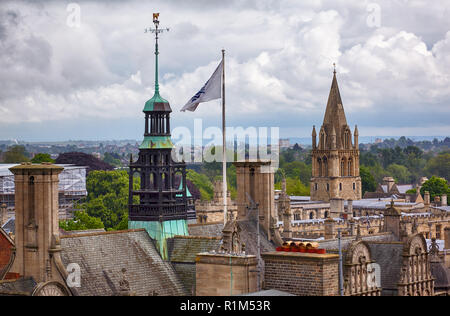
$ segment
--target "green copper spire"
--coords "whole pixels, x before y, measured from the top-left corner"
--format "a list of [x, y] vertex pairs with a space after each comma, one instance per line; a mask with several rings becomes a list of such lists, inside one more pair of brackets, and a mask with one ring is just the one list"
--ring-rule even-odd
[[[168, 28], [164, 29], [159, 29], [159, 22], [158, 18], [160, 13], [153, 13], [153, 22], [155, 26], [155, 29], [146, 29], [145, 32], [149, 31], [155, 34], [155, 91], [153, 97], [146, 102], [144, 107], [143, 112], [159, 110], [161, 107], [161, 103], [167, 103], [167, 106], [162, 106], [163, 109], [169, 108], [170, 110], [169, 102], [160, 96], [159, 91], [159, 85], [158, 62], [158, 57], [159, 53], [158, 44], [158, 38], [159, 40], [158, 34], [169, 30]], [[155, 103], [160, 103], [160, 106], [155, 108]]]

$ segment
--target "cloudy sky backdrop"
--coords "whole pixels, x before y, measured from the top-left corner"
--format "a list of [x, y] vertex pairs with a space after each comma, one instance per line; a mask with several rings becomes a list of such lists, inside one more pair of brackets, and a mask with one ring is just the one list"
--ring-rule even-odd
[[143, 131], [143, 108], [145, 101], [153, 95], [154, 75], [154, 40], [152, 35], [144, 32], [144, 28], [152, 26], [152, 12], [160, 12], [160, 27], [170, 27], [170, 32], [162, 34], [160, 42], [160, 75], [161, 95], [169, 101], [173, 110], [172, 126], [192, 127], [193, 118], [203, 118], [203, 126], [220, 126], [220, 100], [202, 104], [195, 113], [183, 113], [179, 110], [210, 76], [220, 60], [222, 47], [226, 50], [227, 117], [229, 126], [280, 126], [281, 137], [309, 137], [313, 125], [321, 125], [332, 77], [333, 61], [337, 64], [338, 80], [348, 122], [353, 127], [357, 123], [361, 136], [414, 135], [450, 135], [450, 1], [402, 0], [315, 0], [311, 1], [281, 0], [218, 1], [210, 0], [118, 1], [73, 1], [80, 9], [79, 28], [69, 1], [2, 1], [0, 8], [0, 139], [47, 140], [82, 139], [141, 139]]

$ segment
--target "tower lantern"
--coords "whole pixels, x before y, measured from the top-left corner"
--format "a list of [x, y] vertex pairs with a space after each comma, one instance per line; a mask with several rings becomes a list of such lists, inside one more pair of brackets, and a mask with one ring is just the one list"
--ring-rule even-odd
[[[143, 110], [145, 118], [144, 138], [139, 148], [139, 155], [137, 160], [130, 159], [129, 184], [129, 229], [144, 228], [155, 241], [163, 259], [167, 259], [166, 239], [178, 235], [187, 235], [186, 166], [184, 162], [175, 162], [172, 158], [172, 151], [174, 146], [171, 140], [170, 123], [170, 115], [172, 111], [169, 102], [160, 96], [158, 77], [158, 59], [159, 53], [158, 42], [159, 34], [170, 29], [159, 29], [159, 14], [154, 12], [153, 17], [154, 29], [151, 28], [144, 30], [155, 34], [155, 89], [153, 97], [146, 102]], [[136, 177], [140, 180], [139, 188], [135, 188]]]

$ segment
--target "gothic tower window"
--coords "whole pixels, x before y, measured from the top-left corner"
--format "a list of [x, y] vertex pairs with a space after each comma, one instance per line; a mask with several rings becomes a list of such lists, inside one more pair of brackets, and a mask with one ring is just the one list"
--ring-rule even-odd
[[321, 177], [323, 176], [322, 167], [322, 161], [319, 157], [317, 160], [318, 166], [318, 176]]
[[326, 177], [328, 177], [328, 162], [327, 157], [324, 157], [323, 160], [323, 175]]
[[353, 176], [353, 162], [351, 158], [348, 161], [348, 176]]

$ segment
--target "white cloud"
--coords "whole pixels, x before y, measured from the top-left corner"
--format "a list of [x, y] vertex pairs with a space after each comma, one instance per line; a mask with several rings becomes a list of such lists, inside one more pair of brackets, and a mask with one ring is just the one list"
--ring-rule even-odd
[[[0, 91], [0, 120], [3, 124], [96, 118], [102, 120], [140, 118], [143, 105], [153, 94], [154, 72], [153, 36], [142, 32], [151, 22], [151, 12], [160, 11], [161, 27], [171, 27], [170, 32], [162, 34], [160, 42], [160, 73], [161, 95], [171, 102], [175, 122], [179, 124], [196, 116], [214, 121], [220, 113], [219, 101], [200, 105], [196, 113], [179, 114], [178, 110], [208, 79], [220, 59], [220, 49], [226, 48], [227, 114], [230, 122], [252, 125], [278, 125], [290, 131], [297, 130], [299, 134], [321, 123], [331, 81], [332, 62], [337, 62], [338, 80], [349, 123], [358, 123], [361, 134], [369, 135], [363, 129], [374, 133], [377, 127], [382, 131], [388, 126], [404, 131], [404, 123], [410, 124], [409, 132], [414, 134], [432, 126], [436, 119], [437, 130], [450, 132], [449, 114], [450, 90], [450, 23], [443, 12], [450, 10], [450, 4], [422, 1], [377, 1], [381, 8], [381, 28], [371, 28], [366, 23], [368, 1], [312, 1], [302, 4], [297, 1], [266, 1], [233, 2], [233, 6], [211, 1], [200, 2], [155, 1], [151, 4], [143, 4], [139, 1], [117, 2], [108, 5], [100, 1], [81, 1], [81, 28], [69, 28], [65, 23], [67, 15], [65, 4], [51, 0], [38, 5], [27, 2], [3, 2], [0, 6], [0, 78], [3, 87]], [[399, 127], [391, 124], [397, 119]], [[390, 123], [386, 123], [386, 116], [390, 116]]]

